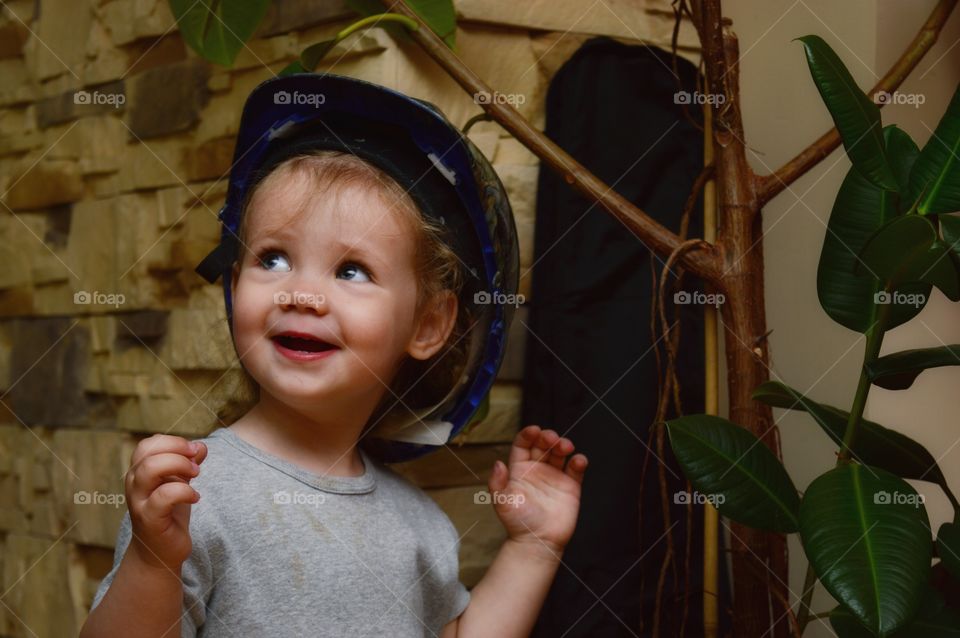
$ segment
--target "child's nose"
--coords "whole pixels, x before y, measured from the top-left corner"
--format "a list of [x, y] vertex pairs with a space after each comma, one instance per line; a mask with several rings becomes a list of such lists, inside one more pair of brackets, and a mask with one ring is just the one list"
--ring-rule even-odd
[[329, 301], [326, 295], [314, 280], [311, 285], [306, 282], [299, 282], [291, 289], [285, 289], [274, 293], [274, 302], [287, 309], [293, 309], [324, 314], [329, 311]]

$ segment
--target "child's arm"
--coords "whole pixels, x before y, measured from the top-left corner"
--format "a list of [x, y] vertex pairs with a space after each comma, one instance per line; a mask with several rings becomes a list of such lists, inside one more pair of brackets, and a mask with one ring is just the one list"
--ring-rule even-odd
[[573, 443], [550, 430], [542, 430], [537, 426], [528, 426], [517, 435], [510, 453], [509, 468], [497, 461], [489, 485], [495, 509], [509, 535], [487, 573], [471, 592], [471, 600], [464, 613], [444, 630], [443, 638], [454, 629], [459, 638], [471, 638], [479, 636], [526, 637], [531, 631], [559, 565], [563, 550], [573, 534], [579, 509], [581, 486], [588, 459], [582, 454], [571, 457], [564, 469], [564, 462], [574, 449]]
[[80, 633], [80, 638], [141, 637], [145, 638], [180, 637], [183, 594], [181, 566], [190, 555], [192, 547], [189, 531], [190, 505], [198, 500], [198, 495], [188, 482], [199, 474], [199, 467], [206, 455], [206, 445], [192, 443], [181, 437], [157, 434], [140, 442], [132, 455], [130, 468], [125, 476], [125, 494], [131, 521], [132, 538], [112, 583], [100, 602], [91, 612]]

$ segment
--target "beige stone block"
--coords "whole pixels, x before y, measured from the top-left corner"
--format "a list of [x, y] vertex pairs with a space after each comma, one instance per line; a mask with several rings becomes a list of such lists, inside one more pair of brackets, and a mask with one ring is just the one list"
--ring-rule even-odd
[[117, 171], [121, 168], [122, 151], [126, 146], [129, 133], [119, 117], [103, 115], [94, 117], [85, 117], [76, 121], [76, 125], [71, 127], [55, 148], [59, 155], [78, 159], [81, 175]]
[[24, 46], [24, 57], [32, 76], [39, 81], [65, 74], [77, 77], [80, 67], [84, 61], [87, 37], [94, 19], [90, 3], [67, 0], [52, 0], [45, 3], [32, 27], [33, 33]]
[[220, 309], [190, 309], [176, 308], [171, 310], [168, 320], [168, 332], [159, 356], [174, 370], [201, 370], [224, 371], [236, 362], [236, 358], [225, 317], [224, 311]]
[[483, 576], [499, 550], [507, 535], [491, 504], [477, 504], [474, 497], [481, 491], [486, 491], [487, 485], [477, 485], [473, 486], [430, 490], [426, 491], [448, 516], [460, 535], [460, 547], [459, 556], [461, 581], [469, 588], [475, 586]]
[[157, 216], [159, 228], [163, 229], [167, 229], [173, 226], [180, 226], [183, 222], [183, 218], [186, 214], [186, 203], [187, 199], [190, 195], [187, 187], [181, 186], [175, 186], [169, 188], [159, 189], [155, 192]]
[[60, 283], [67, 284], [70, 278], [70, 273], [61, 257], [48, 246], [37, 252], [33, 255], [33, 262], [31, 270], [31, 277], [34, 284], [38, 286], [47, 286]]
[[180, 135], [143, 141], [135, 139], [119, 150], [123, 155], [117, 178], [117, 189], [122, 192], [144, 189], [152, 189], [185, 184], [187, 179], [187, 171], [182, 150], [188, 142], [188, 132]]
[[223, 92], [229, 90], [232, 86], [232, 77], [230, 71], [226, 71], [222, 72], [214, 72], [207, 81], [207, 88], [212, 92]]
[[117, 416], [123, 416], [123, 427], [140, 432], [174, 434], [179, 436], [192, 437], [206, 434], [216, 422], [216, 411], [219, 405], [206, 396], [198, 401], [199, 393], [195, 396], [183, 390], [177, 397], [170, 398], [143, 396], [125, 401]]
[[10, 442], [15, 446], [15, 454], [12, 464], [12, 474], [16, 482], [16, 510], [19, 516], [15, 517], [13, 529], [39, 535], [56, 537], [67, 529], [57, 517], [50, 488], [51, 484], [49, 474], [53, 465], [59, 462], [53, 449], [51, 431], [37, 426], [29, 429], [23, 428], [20, 437]]
[[21, 135], [35, 128], [34, 115], [32, 106], [25, 106], [21, 107], [12, 107], [0, 109], [0, 137], [5, 137], [13, 135]]
[[[46, 227], [45, 214], [18, 213], [0, 215], [0, 258], [6, 266], [0, 270], [0, 289], [29, 284], [32, 279], [32, 268], [31, 257], [40, 246]], [[23, 249], [31, 246], [28, 251]]]
[[145, 37], [161, 36], [176, 29], [176, 22], [169, 8], [169, 3], [161, 0], [131, 0], [129, 1], [112, 2], [103, 5], [97, 9], [98, 17], [102, 22], [115, 45], [123, 45]]
[[113, 546], [119, 524], [125, 510], [124, 479], [136, 442], [128, 433], [66, 429], [57, 431], [53, 438], [53, 449], [60, 461], [52, 463], [53, 491], [59, 514], [67, 528], [76, 523], [68, 537], [73, 541], [105, 547]]
[[[357, 56], [372, 56], [376, 60], [376, 55], [385, 50], [395, 48], [395, 44], [392, 38], [383, 28], [373, 28], [356, 32], [334, 46], [326, 55], [322, 61], [321, 67], [326, 68], [332, 67]], [[355, 21], [356, 17], [352, 16], [347, 19], [324, 24], [299, 32], [297, 46], [292, 55], [299, 56], [300, 52], [308, 47], [334, 38], [337, 33]]]
[[0, 106], [16, 105], [35, 101], [39, 96], [39, 91], [35, 81], [22, 57], [0, 59], [0, 74], [5, 80], [0, 87]]
[[5, 186], [6, 192], [4, 204], [14, 210], [38, 209], [60, 204], [75, 202], [84, 196], [84, 184], [76, 161], [52, 160], [28, 157], [20, 161], [18, 170], [11, 175]]
[[[77, 273], [78, 279], [72, 282], [76, 292], [83, 291], [90, 292], [97, 291], [107, 294], [116, 294], [117, 263], [115, 251], [116, 238], [119, 231], [117, 226], [113, 199], [81, 201], [74, 205], [71, 218], [71, 229], [68, 240], [65, 262]], [[91, 303], [83, 311], [93, 313], [108, 311], [98, 304]]]
[[250, 68], [257, 68], [265, 70], [273, 63], [299, 55], [297, 34], [284, 34], [274, 37], [265, 39], [251, 40], [239, 52], [231, 68], [235, 71]]
[[106, 316], [93, 316], [84, 320], [89, 329], [90, 335], [91, 354], [94, 355], [110, 352], [114, 342], [116, 334], [116, 318], [108, 315]]
[[482, 443], [490, 443], [511, 442], [519, 430], [522, 393], [521, 389], [518, 385], [503, 383], [494, 383], [490, 392], [490, 408], [487, 417], [481, 422], [464, 431], [454, 438], [452, 443], [456, 445]]
[[198, 123], [193, 132], [193, 144], [201, 144], [209, 140], [236, 135], [244, 103], [252, 90], [259, 84], [272, 76], [264, 68], [260, 67], [237, 72], [231, 74], [231, 85], [228, 91], [211, 95], [208, 101], [201, 111]]
[[[154, 193], [132, 193], [102, 200], [86, 200], [74, 206], [65, 259], [76, 274], [76, 279], [71, 279], [72, 294], [83, 290], [91, 294], [91, 302], [83, 307], [83, 314], [100, 314], [162, 305], [162, 291], [157, 280], [149, 276], [149, 264], [156, 256], [153, 251], [163, 251], [163, 242], [157, 242], [159, 234], [154, 208], [155, 198]], [[102, 296], [93, 296], [94, 291]]]
[[25, 132], [21, 134], [15, 134], [0, 136], [0, 156], [16, 154], [40, 148], [43, 144], [44, 139], [44, 135], [42, 131], [33, 130]]
[[4, 545], [3, 566], [4, 605], [16, 616], [14, 635], [53, 636], [76, 636], [80, 628], [78, 620], [73, 614], [63, 612], [73, 607], [73, 595], [68, 580], [64, 578], [70, 567], [70, 545], [66, 539], [60, 539], [56, 536], [40, 538], [18, 534], [9, 534]]

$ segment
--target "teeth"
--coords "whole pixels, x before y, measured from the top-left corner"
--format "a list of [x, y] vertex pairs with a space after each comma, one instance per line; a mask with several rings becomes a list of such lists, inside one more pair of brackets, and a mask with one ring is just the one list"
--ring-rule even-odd
[[317, 352], [331, 349], [333, 346], [322, 341], [306, 338], [296, 337], [288, 335], [281, 335], [274, 338], [281, 344], [288, 349], [306, 352]]

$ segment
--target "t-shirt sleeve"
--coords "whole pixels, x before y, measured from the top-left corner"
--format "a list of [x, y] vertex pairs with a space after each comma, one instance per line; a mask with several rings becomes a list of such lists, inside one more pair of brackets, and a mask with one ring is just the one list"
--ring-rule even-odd
[[[213, 583], [212, 570], [202, 543], [198, 542], [193, 525], [190, 526], [193, 543], [191, 555], [182, 565], [181, 574], [184, 590], [181, 630], [181, 638], [194, 638], [206, 619], [206, 601]], [[112, 583], [132, 537], [132, 527], [129, 512], [125, 512], [118, 533], [112, 569], [103, 579], [97, 589], [91, 607], [91, 611], [99, 605]]]
[[445, 513], [440, 511], [444, 524], [446, 541], [443, 548], [444, 555], [445, 594], [442, 598], [443, 604], [440, 614], [443, 626], [459, 617], [466, 609], [470, 601], [471, 595], [459, 578], [459, 534], [454, 526]]

